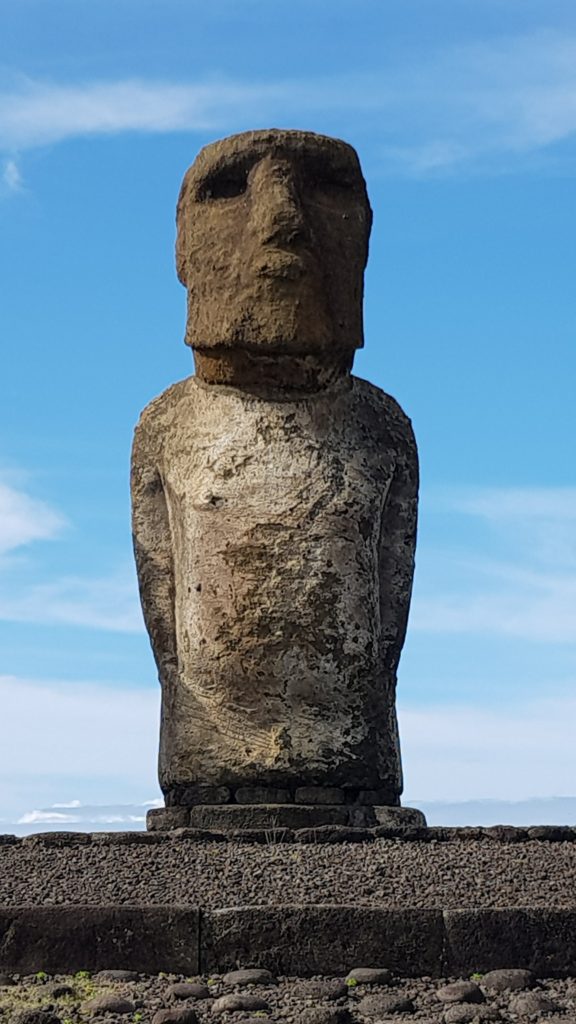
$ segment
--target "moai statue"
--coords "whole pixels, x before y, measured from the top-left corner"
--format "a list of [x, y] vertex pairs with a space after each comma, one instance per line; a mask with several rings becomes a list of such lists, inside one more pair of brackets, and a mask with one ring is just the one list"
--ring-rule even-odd
[[141, 600], [162, 687], [159, 774], [167, 808], [150, 813], [149, 827], [205, 826], [221, 828], [424, 822], [420, 812], [399, 807], [402, 782], [395, 705], [396, 672], [405, 635], [414, 566], [418, 473], [416, 448], [409, 420], [391, 397], [350, 373], [355, 350], [363, 344], [362, 297], [372, 213], [356, 152], [342, 141], [306, 132], [267, 130], [242, 133], [204, 147], [186, 174], [178, 202], [177, 270], [188, 294], [186, 342], [193, 350], [196, 374], [174, 385], [147, 406], [136, 429], [132, 465], [133, 531]]

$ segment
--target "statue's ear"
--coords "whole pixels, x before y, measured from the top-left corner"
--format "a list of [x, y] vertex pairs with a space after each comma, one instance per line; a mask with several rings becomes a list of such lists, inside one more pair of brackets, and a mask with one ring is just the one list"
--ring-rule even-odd
[[187, 271], [188, 241], [188, 219], [189, 171], [184, 178], [180, 192], [177, 205], [176, 220], [177, 231], [175, 252], [176, 258], [176, 268], [178, 278], [183, 285], [187, 288]]

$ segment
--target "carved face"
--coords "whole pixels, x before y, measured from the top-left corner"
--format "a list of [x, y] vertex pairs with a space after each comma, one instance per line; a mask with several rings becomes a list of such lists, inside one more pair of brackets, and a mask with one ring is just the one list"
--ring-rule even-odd
[[351, 353], [363, 344], [362, 314], [363, 272], [366, 261], [371, 218], [365, 184], [354, 149], [339, 140], [304, 132], [271, 130], [239, 134], [205, 147], [185, 176], [178, 205], [177, 267], [179, 278], [188, 290], [187, 344], [200, 351], [220, 347], [284, 353]]

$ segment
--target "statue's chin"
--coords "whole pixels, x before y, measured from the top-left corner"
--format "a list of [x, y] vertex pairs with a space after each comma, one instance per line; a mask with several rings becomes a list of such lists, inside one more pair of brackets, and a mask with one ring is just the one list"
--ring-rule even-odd
[[241, 388], [255, 393], [288, 395], [309, 394], [323, 390], [350, 373], [354, 352], [308, 353], [269, 351], [259, 346], [248, 349], [220, 347], [194, 350], [195, 369], [197, 378], [207, 384], [224, 385]]

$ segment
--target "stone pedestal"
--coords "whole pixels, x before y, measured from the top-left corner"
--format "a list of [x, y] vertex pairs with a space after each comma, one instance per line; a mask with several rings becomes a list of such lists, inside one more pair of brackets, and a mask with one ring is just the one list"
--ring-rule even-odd
[[225, 833], [232, 831], [249, 829], [269, 832], [272, 841], [277, 830], [294, 830], [318, 828], [329, 825], [343, 827], [371, 829], [377, 826], [404, 827], [425, 826], [426, 822], [423, 813], [413, 808], [378, 806], [364, 806], [357, 804], [300, 804], [294, 803], [260, 804], [232, 804], [198, 805], [191, 807], [177, 806], [150, 810], [147, 816], [147, 828], [151, 831], [168, 831], [179, 828], [193, 828]]

